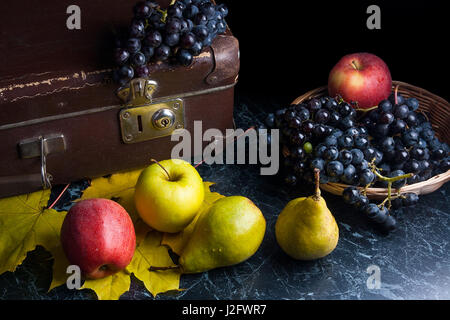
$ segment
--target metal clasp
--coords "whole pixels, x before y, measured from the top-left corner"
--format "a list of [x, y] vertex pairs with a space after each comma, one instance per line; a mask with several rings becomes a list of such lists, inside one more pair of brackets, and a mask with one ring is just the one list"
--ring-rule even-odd
[[66, 149], [66, 145], [64, 135], [60, 134], [46, 136], [45, 137], [41, 136], [23, 140], [19, 144], [19, 150], [21, 158], [26, 159], [40, 157], [40, 169], [41, 179], [42, 185], [44, 189], [50, 189], [52, 186], [51, 181], [53, 180], [53, 176], [47, 171], [47, 155], [51, 153], [64, 152]]
[[131, 79], [129, 84], [123, 87], [118, 90], [118, 96], [125, 102], [125, 107], [119, 113], [119, 118], [122, 137], [123, 142], [128, 144], [140, 142], [171, 135], [175, 130], [184, 128], [184, 104], [182, 99], [176, 98], [166, 100], [154, 101], [152, 97], [157, 88], [157, 82], [150, 80], [141, 78]]

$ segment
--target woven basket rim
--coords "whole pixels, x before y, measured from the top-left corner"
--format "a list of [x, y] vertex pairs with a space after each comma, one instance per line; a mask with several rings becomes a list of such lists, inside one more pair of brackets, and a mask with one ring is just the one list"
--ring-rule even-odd
[[[422, 194], [427, 194], [435, 191], [448, 181], [450, 181], [450, 169], [448, 171], [434, 176], [427, 180], [410, 185], [406, 185], [399, 189], [392, 189], [392, 193], [395, 194], [409, 192], [415, 193], [419, 195]], [[398, 81], [392, 80], [392, 87], [393, 89], [398, 86], [400, 91], [404, 92], [406, 90], [419, 92], [421, 96], [427, 96], [432, 98], [432, 100], [445, 106], [450, 111], [450, 103], [443, 98], [434, 94], [427, 90], [402, 81]], [[310, 98], [321, 96], [328, 91], [328, 86], [322, 86], [311, 90], [296, 98], [291, 104], [298, 104]], [[320, 185], [323, 190], [330, 192], [336, 195], [341, 195], [345, 188], [351, 186], [341, 183], [334, 183], [330, 182], [325, 184]], [[367, 188], [366, 193], [369, 198], [379, 198], [386, 197], [388, 193], [388, 188]]]

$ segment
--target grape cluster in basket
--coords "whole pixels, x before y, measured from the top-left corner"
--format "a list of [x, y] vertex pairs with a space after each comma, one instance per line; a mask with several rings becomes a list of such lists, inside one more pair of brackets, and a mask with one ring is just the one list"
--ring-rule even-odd
[[177, 0], [166, 10], [162, 10], [156, 1], [140, 1], [133, 8], [134, 16], [126, 34], [118, 37], [114, 54], [114, 61], [118, 67], [113, 76], [114, 80], [122, 86], [135, 77], [148, 77], [149, 71], [147, 64], [151, 62], [162, 62], [167, 61], [185, 66], [189, 66], [193, 62], [193, 57], [199, 55], [205, 47], [209, 47], [217, 35], [226, 32], [226, 25], [225, 18], [229, 12], [224, 4], [215, 5], [209, 0]]
[[[353, 105], [339, 98], [325, 97], [312, 98], [307, 101], [278, 110], [267, 117], [266, 123], [269, 127], [280, 129], [281, 151], [283, 158], [284, 182], [292, 187], [302, 180], [313, 183], [313, 169], [320, 169], [320, 183], [342, 183], [348, 185], [343, 194], [344, 201], [366, 214], [369, 219], [380, 224], [387, 230], [394, 230], [395, 220], [388, 210], [413, 205], [418, 202], [418, 195], [411, 193], [399, 194], [395, 192], [405, 185], [426, 180], [437, 174], [447, 171], [450, 167], [449, 146], [438, 139], [426, 115], [418, 111], [419, 101], [414, 98], [406, 98], [394, 91], [389, 98], [380, 102], [374, 110], [364, 112], [356, 110]], [[366, 188], [373, 187], [389, 188], [389, 196], [380, 204], [370, 203], [366, 195]]]

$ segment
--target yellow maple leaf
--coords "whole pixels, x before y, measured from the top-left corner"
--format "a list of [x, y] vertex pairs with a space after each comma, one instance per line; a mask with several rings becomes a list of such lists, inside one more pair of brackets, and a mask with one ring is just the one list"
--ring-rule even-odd
[[163, 238], [161, 244], [170, 247], [172, 251], [179, 255], [180, 255], [184, 247], [189, 240], [199, 216], [205, 212], [208, 211], [212, 204], [217, 200], [224, 197], [224, 196], [216, 192], [211, 192], [209, 187], [215, 183], [209, 182], [204, 182], [205, 197], [202, 205], [199, 211], [192, 222], [183, 230], [180, 232], [172, 234], [173, 233], [164, 233]]
[[79, 289], [89, 289], [93, 290], [96, 294], [99, 300], [118, 300], [122, 294], [128, 291], [131, 284], [130, 275], [125, 269], [107, 277], [101, 279], [89, 280], [85, 280], [84, 285]]
[[142, 243], [136, 248], [136, 251], [132, 261], [127, 268], [128, 271], [133, 273], [138, 279], [142, 281], [149, 292], [154, 296], [160, 293], [175, 290], [179, 290], [179, 285], [181, 273], [176, 269], [161, 271], [149, 271], [150, 266], [175, 266], [168, 252], [167, 247], [161, 245], [162, 233], [155, 231], [150, 231]]
[[136, 210], [134, 206], [134, 192], [137, 179], [144, 168], [140, 168], [135, 170], [113, 174], [108, 177], [104, 177], [96, 178], [92, 180], [89, 187], [84, 190], [82, 196], [77, 201], [88, 199], [97, 198], [113, 199], [123, 206], [130, 215], [133, 221], [135, 221], [139, 218]]
[[59, 235], [60, 229], [65, 216], [67, 212], [58, 212], [52, 209], [45, 209], [48, 203], [51, 191], [49, 190], [43, 190], [32, 193], [3, 199], [0, 200], [0, 274], [7, 271], [15, 271], [16, 267], [22, 263], [26, 256], [27, 252], [34, 250], [38, 244], [50, 251], [54, 250], [58, 247], [60, 242]]

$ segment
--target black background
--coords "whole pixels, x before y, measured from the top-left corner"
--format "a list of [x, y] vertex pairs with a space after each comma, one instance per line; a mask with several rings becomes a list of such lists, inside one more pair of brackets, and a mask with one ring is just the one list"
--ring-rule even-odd
[[[357, 52], [369, 52], [377, 55], [388, 64], [394, 80], [403, 81], [428, 90], [450, 101], [447, 78], [450, 70], [450, 52], [448, 44], [449, 14], [444, 1], [329, 1], [259, 1], [219, 0], [218, 3], [224, 3], [229, 7], [230, 11], [227, 21], [233, 33], [240, 40], [241, 62], [240, 79], [238, 89], [248, 94], [274, 97], [279, 96], [287, 103], [307, 91], [327, 84], [328, 73], [341, 57], [347, 54]], [[366, 20], [370, 15], [365, 12], [370, 4], [377, 4], [381, 10], [381, 30], [369, 30], [366, 26]]]

